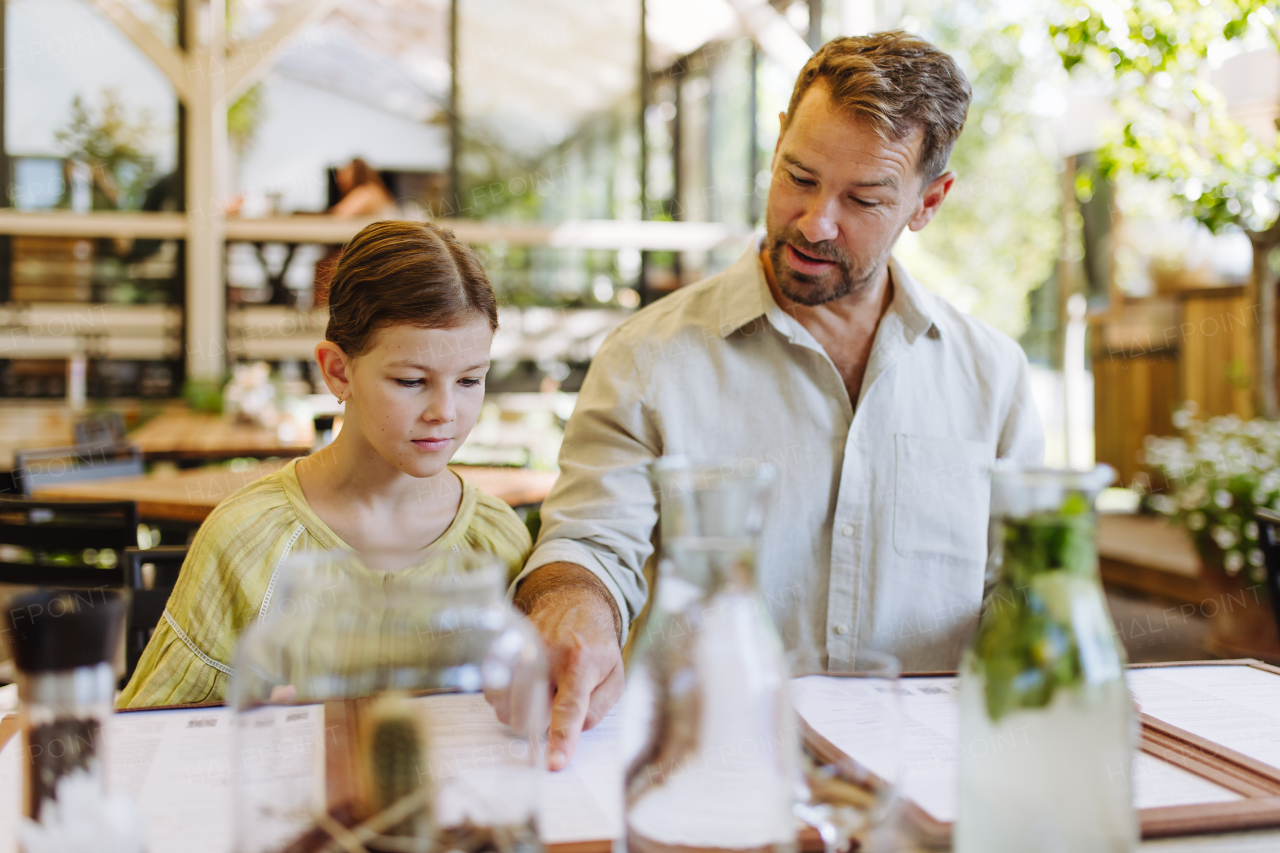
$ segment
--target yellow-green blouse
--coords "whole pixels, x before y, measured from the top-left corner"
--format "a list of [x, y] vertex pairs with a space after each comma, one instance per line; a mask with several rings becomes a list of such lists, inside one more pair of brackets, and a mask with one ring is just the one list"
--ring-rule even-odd
[[[234, 648], [241, 633], [264, 615], [281, 566], [290, 555], [310, 551], [350, 549], [314, 512], [304, 497], [296, 473], [296, 459], [278, 471], [248, 485], [219, 504], [198, 531], [162, 617], [118, 703], [119, 708], [220, 701], [224, 699]], [[462, 498], [453, 522], [431, 548], [473, 548], [492, 553], [508, 565], [510, 578], [519, 572], [533, 546], [528, 531], [508, 505], [462, 479]]]

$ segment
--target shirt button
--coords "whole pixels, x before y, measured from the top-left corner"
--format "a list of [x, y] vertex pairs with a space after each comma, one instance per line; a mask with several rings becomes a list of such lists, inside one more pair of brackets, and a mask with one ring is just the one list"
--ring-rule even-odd
[[842, 624], [837, 624], [834, 628], [835, 633], [839, 635], [844, 635], [848, 633], [850, 629], [849, 625], [844, 623], [840, 623]]
[[854, 527], [850, 524], [845, 524], [841, 529], [841, 534], [846, 537], [852, 537], [854, 533]]

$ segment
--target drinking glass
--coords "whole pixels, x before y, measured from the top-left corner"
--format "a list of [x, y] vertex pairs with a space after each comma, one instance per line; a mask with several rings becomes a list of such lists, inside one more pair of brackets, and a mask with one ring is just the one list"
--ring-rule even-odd
[[827, 853], [849, 849], [852, 842], [864, 845], [883, 828], [891, 828], [908, 763], [904, 745], [904, 725], [899, 660], [889, 654], [871, 650], [858, 650], [848, 671], [827, 672], [821, 654], [808, 648], [789, 654], [792, 677], [790, 695], [804, 742], [804, 780], [795, 810], [798, 817], [818, 832]]
[[[369, 565], [387, 566], [389, 556], [333, 552], [300, 555], [288, 566], [262, 620], [247, 632], [237, 651], [228, 704], [234, 707], [232, 778], [236, 852], [243, 853], [278, 850], [346, 849], [389, 850], [537, 853], [542, 848], [535, 831], [548, 701], [547, 664], [535, 629], [506, 602], [506, 567], [487, 554], [442, 552], [396, 572], [374, 571]], [[296, 783], [319, 775], [326, 779], [321, 803], [314, 786]], [[510, 724], [499, 722], [492, 704]]]

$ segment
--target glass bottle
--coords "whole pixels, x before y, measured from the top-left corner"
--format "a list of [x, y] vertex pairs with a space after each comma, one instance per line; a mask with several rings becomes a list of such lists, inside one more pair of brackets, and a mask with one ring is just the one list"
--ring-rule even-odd
[[1113, 470], [1101, 465], [1089, 472], [1016, 469], [998, 465], [993, 473], [991, 516], [997, 539], [990, 560], [998, 579], [961, 663], [959, 809], [954, 842], [957, 853], [1105, 853], [1135, 850], [1140, 829], [1132, 800], [1132, 759], [1139, 729], [1124, 678], [1124, 654], [1116, 642], [1098, 574], [1094, 504], [1097, 493], [1113, 479]]
[[[548, 704], [547, 664], [536, 630], [506, 602], [506, 568], [489, 554], [443, 552], [397, 572], [373, 571], [368, 565], [386, 565], [387, 556], [334, 552], [299, 555], [286, 567], [263, 620], [248, 631], [237, 649], [228, 702], [237, 710], [233, 736], [233, 800], [236, 852], [318, 848], [332, 839], [334, 823], [342, 824], [366, 849], [535, 853], [542, 848], [537, 836], [537, 812]], [[319, 737], [325, 763], [345, 762], [344, 772], [328, 775], [322, 802], [314, 788], [290, 782], [304, 771]]]
[[797, 827], [792, 813], [798, 777], [798, 739], [787, 696], [787, 670], [781, 644], [755, 583], [755, 554], [773, 469], [753, 463], [702, 464], [679, 458], [664, 458], [655, 463], [652, 476], [659, 490], [661, 551], [654, 610], [632, 657], [623, 705], [623, 742], [627, 849], [631, 852], [725, 849], [763, 851], [794, 851]]

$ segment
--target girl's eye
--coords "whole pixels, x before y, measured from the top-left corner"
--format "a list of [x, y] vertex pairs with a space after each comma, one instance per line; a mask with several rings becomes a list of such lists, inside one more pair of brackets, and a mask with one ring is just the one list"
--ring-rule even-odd
[[402, 387], [411, 388], [420, 386], [424, 383], [422, 379], [414, 379], [410, 380], [400, 379], [393, 380]]
[[478, 378], [465, 378], [460, 380], [461, 385], [468, 388], [475, 387], [481, 384], [482, 380]]

